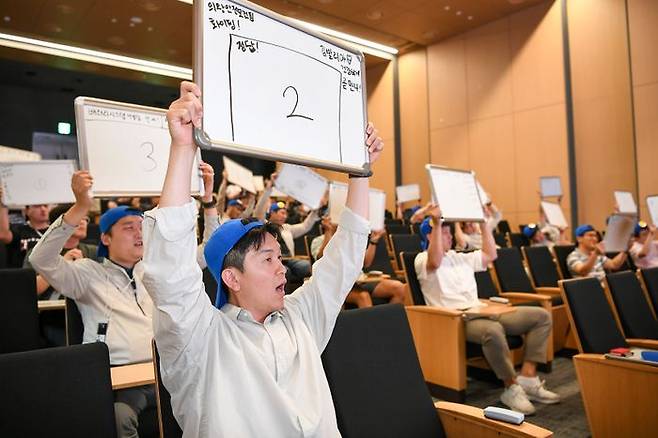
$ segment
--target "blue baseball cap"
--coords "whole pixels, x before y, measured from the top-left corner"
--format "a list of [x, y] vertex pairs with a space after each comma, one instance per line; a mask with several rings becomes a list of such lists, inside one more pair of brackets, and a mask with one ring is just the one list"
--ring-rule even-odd
[[270, 207], [269, 212], [272, 213], [276, 212], [281, 209], [285, 209], [286, 207], [286, 203], [282, 201], [278, 201], [273, 203], [272, 203]]
[[243, 209], [244, 209], [244, 205], [241, 201], [237, 199], [233, 199], [233, 200], [228, 201], [227, 206], [237, 206]]
[[215, 302], [216, 308], [221, 308], [228, 300], [227, 292], [224, 289], [221, 277], [225, 258], [229, 251], [237, 244], [239, 240], [251, 230], [255, 228], [264, 226], [262, 222], [248, 219], [234, 219], [225, 222], [216, 229], [206, 244], [204, 250], [204, 255], [208, 268], [217, 282], [218, 286]]
[[581, 237], [586, 233], [590, 231], [595, 231], [594, 227], [588, 224], [585, 224], [578, 226], [575, 231], [576, 238], [577, 237]]
[[428, 246], [428, 240], [427, 236], [431, 233], [433, 226], [432, 228], [431, 218], [427, 217], [422, 222], [419, 228], [420, 235], [421, 239], [421, 249], [426, 250]]
[[[99, 230], [101, 234], [105, 234], [111, 229], [113, 225], [121, 219], [127, 216], [138, 216], [143, 217], [143, 212], [130, 206], [120, 206], [107, 210], [101, 217], [99, 223]], [[97, 250], [97, 257], [102, 257], [107, 258], [109, 254], [107, 246], [100, 241]]]
[[522, 233], [529, 239], [533, 238], [536, 233], [537, 233], [538, 229], [537, 225], [533, 223], [526, 225], [523, 229]]
[[649, 228], [647, 223], [643, 221], [639, 221], [635, 226], [634, 231], [634, 236], [637, 237], [639, 236], [641, 232]]

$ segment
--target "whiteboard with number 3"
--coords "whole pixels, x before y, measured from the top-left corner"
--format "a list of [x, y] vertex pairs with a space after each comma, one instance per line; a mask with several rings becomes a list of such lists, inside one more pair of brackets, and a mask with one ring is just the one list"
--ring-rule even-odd
[[[167, 110], [78, 96], [75, 100], [75, 111], [77, 130], [79, 155], [82, 169], [89, 170], [94, 180], [92, 189], [94, 197], [131, 196], [157, 196], [161, 193], [166, 173], [171, 142], [166, 119]], [[197, 151], [191, 182], [192, 195], [199, 195], [203, 190], [203, 182], [199, 175], [200, 152]]]
[[278, 14], [244, 0], [195, 1], [195, 56], [194, 79], [202, 89], [204, 135], [197, 136], [197, 143], [204, 147], [271, 160], [354, 173], [364, 173], [369, 160], [365, 140], [366, 115], [365, 64], [363, 54], [328, 37], [312, 31]]

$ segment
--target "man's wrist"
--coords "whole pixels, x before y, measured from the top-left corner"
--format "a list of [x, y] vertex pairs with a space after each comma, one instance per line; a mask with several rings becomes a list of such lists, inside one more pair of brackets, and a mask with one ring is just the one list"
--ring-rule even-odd
[[201, 204], [204, 209], [208, 209], [216, 207], [217, 203], [217, 199], [215, 195], [213, 193], [210, 197], [210, 200], [208, 200], [205, 197], [201, 199]]

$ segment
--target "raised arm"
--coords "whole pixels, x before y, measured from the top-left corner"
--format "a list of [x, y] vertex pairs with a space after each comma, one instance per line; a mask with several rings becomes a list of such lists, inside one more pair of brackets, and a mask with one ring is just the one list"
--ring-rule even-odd
[[225, 168], [222, 172], [222, 180], [218, 188], [217, 195], [217, 211], [222, 214], [223, 214], [226, 208], [226, 192], [228, 184], [228, 174]]
[[10, 228], [9, 220], [8, 209], [2, 202], [3, 190], [1, 185], [0, 187], [0, 242], [5, 244], [9, 244], [13, 239], [13, 234]]
[[266, 213], [269, 206], [269, 202], [270, 198], [273, 188], [273, 183], [276, 178], [277, 174], [275, 171], [265, 183], [264, 191], [260, 195], [255, 207], [253, 215], [260, 221], [264, 221], [266, 217]]
[[[441, 211], [438, 205], [437, 205], [428, 212], [431, 218], [432, 224], [432, 231], [430, 235], [427, 250], [428, 255], [427, 260], [426, 269], [428, 273], [434, 272], [441, 264], [445, 251], [443, 244], [442, 233], [442, 228]], [[457, 229], [457, 224], [455, 224], [455, 229]]]
[[[203, 252], [206, 244], [211, 235], [219, 226], [218, 210], [217, 205], [203, 208], [204, 220], [204, 227], [202, 235], [202, 242], [197, 247], [197, 262], [202, 270], [207, 266]], [[214, 170], [210, 164], [203, 162], [200, 165], [200, 169], [204, 184], [205, 191], [200, 200], [204, 203], [211, 203], [212, 201], [214, 178]]]
[[485, 267], [490, 263], [497, 259], [497, 250], [494, 237], [493, 236], [493, 224], [486, 221], [481, 224], [482, 244], [482, 265]]

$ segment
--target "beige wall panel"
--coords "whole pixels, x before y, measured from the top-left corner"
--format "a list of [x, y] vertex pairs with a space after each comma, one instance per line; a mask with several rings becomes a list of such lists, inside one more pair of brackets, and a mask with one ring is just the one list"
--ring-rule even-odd
[[423, 165], [429, 162], [429, 118], [427, 68], [427, 50], [421, 49], [399, 57], [398, 62], [400, 84], [400, 112], [401, 134], [401, 160], [402, 184], [416, 183], [420, 185], [422, 199], [427, 202], [430, 196]]
[[387, 208], [394, 212], [395, 204], [394, 195], [395, 185], [395, 137], [393, 91], [393, 64], [389, 62], [375, 66], [367, 70], [368, 106], [368, 119], [373, 122], [379, 131], [379, 136], [385, 141], [385, 148], [374, 168], [374, 175], [370, 182], [372, 187], [385, 190], [387, 194]]
[[656, 51], [658, 47], [658, 1], [654, 0], [628, 0], [628, 12], [633, 80], [634, 86], [644, 85], [648, 83], [658, 82], [658, 56], [656, 56]]
[[478, 179], [486, 190], [490, 193], [493, 201], [498, 207], [504, 211], [506, 216], [517, 211], [517, 202], [515, 194], [516, 174], [514, 157], [515, 153], [513, 128], [514, 129], [513, 117], [512, 114], [473, 122], [469, 128], [469, 152], [471, 168], [475, 171]]
[[469, 38], [485, 36], [498, 34], [505, 33], [509, 33], [509, 19], [505, 17], [489, 23], [485, 24], [462, 35], [465, 38]]
[[564, 102], [564, 88], [562, 34], [560, 1], [553, 3], [541, 4], [511, 16], [510, 35], [510, 42], [512, 57], [513, 111], [519, 111]]
[[466, 77], [469, 120], [476, 120], [510, 113], [512, 109], [512, 97], [509, 34], [501, 33], [466, 39]]
[[639, 196], [638, 203], [641, 207], [641, 217], [650, 222], [645, 199], [647, 195], [658, 194], [658, 82], [650, 85], [634, 88], [637, 155], [639, 190]]
[[[440, 165], [461, 169], [470, 169], [469, 146], [468, 125], [464, 124], [431, 131], [430, 163]], [[427, 176], [424, 181], [427, 183]]]
[[455, 38], [427, 48], [427, 66], [429, 101], [429, 124], [430, 130], [452, 126], [466, 122], [468, 118], [466, 85], [465, 44], [464, 40], [460, 38]]
[[625, 5], [624, 0], [577, 0], [568, 2], [574, 120], [579, 216], [580, 223], [587, 222], [601, 228], [613, 208], [613, 190], [620, 189], [635, 191], [636, 181], [631, 102]]

